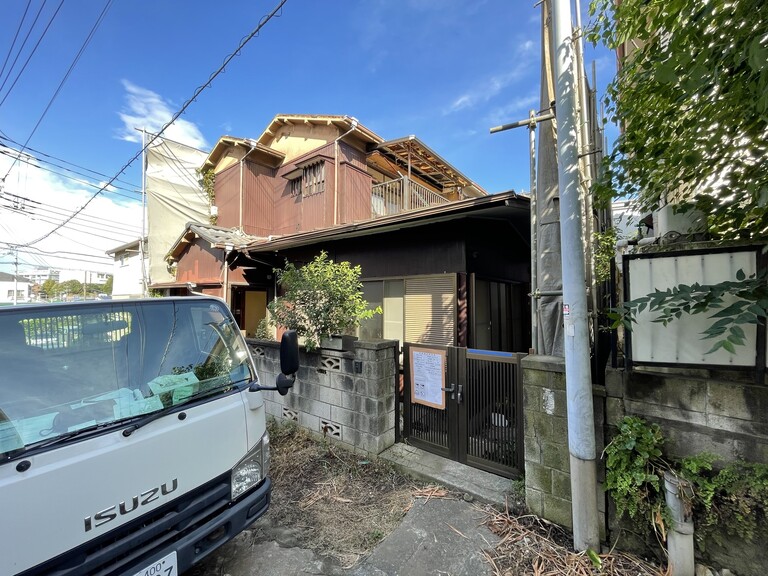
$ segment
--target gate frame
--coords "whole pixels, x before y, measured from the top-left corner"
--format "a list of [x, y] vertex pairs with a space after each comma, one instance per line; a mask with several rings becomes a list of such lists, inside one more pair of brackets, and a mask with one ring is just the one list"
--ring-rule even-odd
[[[395, 442], [405, 442], [439, 456], [476, 468], [505, 477], [518, 478], [523, 476], [525, 463], [524, 444], [523, 376], [521, 361], [528, 354], [474, 349], [462, 347], [405, 342], [403, 346], [403, 379], [402, 394], [395, 394], [395, 411], [399, 421], [402, 416], [402, 426], [395, 426]], [[470, 416], [467, 412], [467, 402], [457, 399], [457, 395], [466, 394], [467, 386], [467, 361], [473, 359], [514, 365], [513, 374], [513, 399], [515, 406], [514, 421], [514, 454], [512, 466], [505, 466], [491, 460], [468, 454], [469, 426]], [[447, 429], [446, 437], [447, 445], [442, 446], [411, 435], [411, 378], [410, 351], [413, 347], [420, 348], [446, 350], [445, 388], [453, 388], [452, 392], [443, 390], [446, 395], [445, 417]]]

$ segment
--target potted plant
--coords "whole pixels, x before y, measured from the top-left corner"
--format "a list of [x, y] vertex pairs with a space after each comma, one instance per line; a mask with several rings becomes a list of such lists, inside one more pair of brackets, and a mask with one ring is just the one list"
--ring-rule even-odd
[[350, 334], [362, 321], [382, 312], [381, 307], [369, 309], [367, 301], [363, 298], [360, 266], [353, 266], [348, 262], [337, 263], [329, 259], [324, 250], [312, 261], [299, 268], [287, 261], [284, 269], [275, 269], [277, 283], [283, 294], [269, 303], [270, 321], [273, 325], [289, 327], [303, 337], [306, 349], [311, 352], [321, 346], [321, 341]]

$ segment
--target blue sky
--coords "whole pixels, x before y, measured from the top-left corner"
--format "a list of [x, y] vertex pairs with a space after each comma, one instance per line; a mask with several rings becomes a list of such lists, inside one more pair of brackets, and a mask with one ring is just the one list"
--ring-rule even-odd
[[[19, 253], [20, 266], [41, 265], [109, 271], [111, 266], [104, 252], [140, 235], [140, 161], [133, 162], [110, 190], [89, 201], [98, 187], [111, 178], [140, 150], [140, 126], [156, 130], [167, 122], [279, 2], [275, 0], [229, 0], [223, 4], [191, 0], [47, 0], [3, 0], [4, 24], [0, 33], [0, 117], [0, 143], [17, 148], [29, 139], [25, 164], [0, 155], [0, 177], [6, 176], [0, 207], [0, 270], [12, 271], [6, 245], [31, 242], [47, 234], [77, 208], [87, 203], [87, 208], [71, 222]], [[224, 134], [257, 138], [276, 114], [347, 114], [388, 140], [413, 134], [490, 193], [529, 189], [528, 133], [523, 128], [490, 135], [490, 127], [527, 118], [529, 109], [538, 108], [540, 76], [540, 6], [517, 0], [334, 0], [287, 0], [279, 17], [271, 19], [199, 96], [165, 135], [207, 150]], [[586, 45], [586, 64], [596, 63], [599, 92], [611, 78], [615, 69], [613, 53]], [[84, 44], [101, 14], [103, 18], [84, 50]], [[585, 0], [582, 19], [587, 23]]]

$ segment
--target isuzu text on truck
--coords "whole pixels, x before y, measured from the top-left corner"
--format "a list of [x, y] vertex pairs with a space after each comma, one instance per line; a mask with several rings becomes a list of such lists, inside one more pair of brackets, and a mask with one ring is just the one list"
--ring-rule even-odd
[[0, 307], [0, 575], [107, 576], [178, 576], [260, 517], [270, 505], [269, 446], [262, 389], [288, 391], [298, 368], [298, 346], [295, 332], [286, 332], [281, 342], [281, 372], [274, 387], [261, 385], [248, 347], [226, 304], [217, 298], [188, 297]]

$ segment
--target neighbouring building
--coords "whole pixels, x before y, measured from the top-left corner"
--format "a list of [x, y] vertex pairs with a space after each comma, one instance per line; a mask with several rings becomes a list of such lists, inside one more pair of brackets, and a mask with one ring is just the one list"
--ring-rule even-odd
[[0, 272], [0, 305], [7, 304], [12, 304], [18, 302], [26, 302], [30, 300], [32, 294], [31, 289], [33, 284], [30, 279], [23, 276], [16, 276], [10, 273]]
[[145, 237], [143, 248], [139, 239], [118, 246], [106, 252], [106, 253], [114, 258], [112, 298], [120, 299], [140, 297], [146, 294], [146, 274], [147, 246]]

